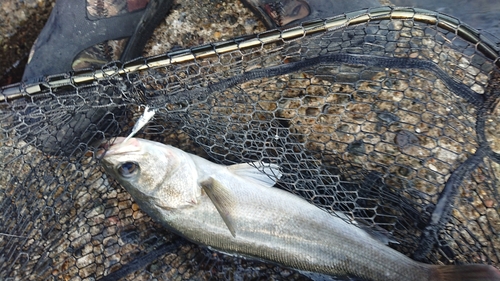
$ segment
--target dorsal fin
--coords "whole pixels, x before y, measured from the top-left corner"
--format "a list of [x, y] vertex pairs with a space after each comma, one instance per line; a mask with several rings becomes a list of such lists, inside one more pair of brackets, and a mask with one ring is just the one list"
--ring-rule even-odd
[[270, 163], [258, 162], [253, 162], [249, 163], [245, 163], [228, 166], [228, 170], [237, 175], [247, 180], [251, 180], [253, 181], [269, 187], [272, 186], [281, 178], [282, 174], [279, 169], [278, 165]]
[[234, 208], [235, 202], [230, 190], [228, 189], [218, 181], [211, 177], [200, 183], [200, 184], [216, 208], [229, 230], [232, 236], [236, 238], [235, 223], [231, 214], [234, 213]]

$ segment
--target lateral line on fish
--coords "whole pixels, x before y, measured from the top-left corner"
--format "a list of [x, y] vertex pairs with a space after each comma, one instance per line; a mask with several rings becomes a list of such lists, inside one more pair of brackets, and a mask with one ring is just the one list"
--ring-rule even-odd
[[123, 143], [125, 143], [147, 124], [153, 117], [155, 115], [156, 111], [155, 109], [151, 109], [147, 106], [146, 106], [144, 111], [135, 124], [131, 132], [124, 141]]

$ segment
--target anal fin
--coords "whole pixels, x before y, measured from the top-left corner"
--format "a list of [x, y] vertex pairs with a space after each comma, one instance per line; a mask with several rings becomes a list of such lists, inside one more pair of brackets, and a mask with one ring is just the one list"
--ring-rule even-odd
[[399, 243], [392, 235], [389, 231], [376, 225], [371, 225], [367, 222], [363, 220], [360, 220], [356, 219], [354, 221], [357, 226], [363, 230], [374, 239], [386, 245], [389, 245], [389, 243], [395, 244], [399, 244]]

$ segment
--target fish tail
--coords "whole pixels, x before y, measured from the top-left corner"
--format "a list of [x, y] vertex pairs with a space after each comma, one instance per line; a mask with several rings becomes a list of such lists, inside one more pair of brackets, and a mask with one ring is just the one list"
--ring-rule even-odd
[[472, 264], [470, 265], [446, 266], [432, 266], [432, 281], [500, 281], [500, 271], [494, 267], [489, 265]]

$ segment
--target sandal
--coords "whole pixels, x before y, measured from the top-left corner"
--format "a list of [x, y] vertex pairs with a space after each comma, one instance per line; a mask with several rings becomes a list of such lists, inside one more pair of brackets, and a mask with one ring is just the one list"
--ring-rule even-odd
[[137, 0], [117, 1], [95, 0], [58, 0], [45, 26], [33, 46], [22, 79], [25, 83], [43, 76], [63, 73], [79, 69], [93, 67], [99, 67], [107, 62], [114, 60], [127, 61], [141, 56], [144, 47], [155, 28], [165, 17], [173, 4], [173, 0]]
[[263, 21], [267, 28], [271, 29], [284, 26], [296, 25], [306, 21], [321, 18], [326, 18], [346, 12], [381, 6], [380, 2], [376, 0], [340, 1], [342, 0], [283, 0], [279, 1], [273, 0], [241, 0], [249, 8]]

